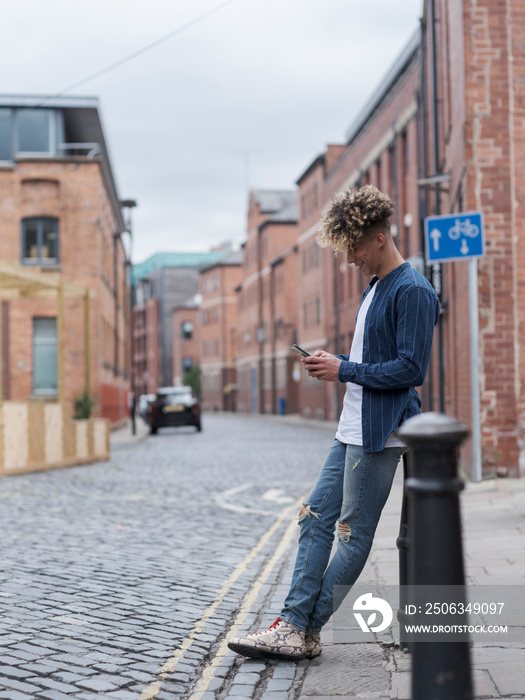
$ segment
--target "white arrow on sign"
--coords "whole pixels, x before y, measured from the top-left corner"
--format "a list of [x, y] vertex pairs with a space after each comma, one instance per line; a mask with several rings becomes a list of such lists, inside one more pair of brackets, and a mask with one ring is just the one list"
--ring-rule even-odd
[[439, 251], [439, 247], [440, 239], [442, 235], [440, 231], [436, 228], [430, 232], [430, 237], [433, 241], [433, 248], [435, 252]]
[[462, 241], [462, 245], [460, 251], [463, 255], [467, 255], [469, 251], [469, 248], [466, 239], [463, 239]]

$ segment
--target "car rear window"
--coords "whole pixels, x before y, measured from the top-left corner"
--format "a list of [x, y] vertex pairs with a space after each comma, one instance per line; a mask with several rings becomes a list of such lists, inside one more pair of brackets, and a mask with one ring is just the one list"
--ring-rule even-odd
[[165, 403], [173, 404], [187, 402], [192, 400], [192, 396], [190, 392], [177, 392], [175, 393], [165, 394], [160, 397], [164, 399]]

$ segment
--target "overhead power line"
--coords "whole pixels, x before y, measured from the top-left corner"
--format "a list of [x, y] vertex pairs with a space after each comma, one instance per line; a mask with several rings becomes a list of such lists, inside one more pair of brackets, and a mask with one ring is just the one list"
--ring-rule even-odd
[[237, 0], [227, 0], [214, 7], [183, 25], [173, 30], [167, 34], [98, 71], [93, 73], [78, 81], [64, 88], [58, 93], [43, 98], [35, 107], [40, 107], [49, 100], [61, 97], [67, 93], [103, 75], [112, 71], [128, 62], [153, 49], [177, 35], [183, 32], [236, 1]]

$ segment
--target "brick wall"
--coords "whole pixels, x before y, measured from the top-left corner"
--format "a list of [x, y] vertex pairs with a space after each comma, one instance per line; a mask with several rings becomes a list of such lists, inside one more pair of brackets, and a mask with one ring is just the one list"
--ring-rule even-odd
[[509, 128], [512, 134], [512, 143], [509, 155], [510, 161], [510, 187], [515, 247], [514, 248], [517, 270], [515, 277], [515, 304], [517, 320], [517, 363], [520, 380], [517, 384], [517, 435], [519, 455], [518, 468], [521, 475], [525, 474], [525, 392], [522, 387], [525, 376], [525, 339], [524, 335], [525, 323], [525, 256], [523, 248], [523, 237], [525, 230], [525, 180], [522, 165], [525, 161], [525, 86], [522, 79], [525, 74], [525, 21], [523, 3], [518, 0], [512, 0], [508, 5], [508, 18], [507, 53], [509, 61]]
[[[184, 359], [191, 360], [192, 366], [199, 366], [201, 357], [200, 354], [200, 345], [198, 319], [198, 310], [196, 307], [192, 308], [178, 307], [173, 312], [173, 321], [172, 325], [173, 335], [173, 369], [172, 373], [175, 383], [183, 384], [183, 377], [186, 370], [184, 368]], [[191, 322], [193, 329], [190, 336], [185, 337], [183, 333], [183, 324]]]
[[[51, 269], [80, 286], [89, 288], [95, 293], [90, 305], [90, 391], [95, 401], [94, 414], [110, 417], [106, 410], [101, 390], [102, 384], [119, 392], [128, 392], [126, 349], [125, 253], [121, 241], [112, 237], [117, 227], [98, 162], [75, 159], [34, 160], [20, 160], [13, 166], [0, 169], [0, 223], [2, 230], [0, 245], [0, 260], [17, 263], [21, 261], [21, 220], [27, 217], [56, 217], [59, 222], [59, 264]], [[33, 391], [32, 326], [34, 316], [58, 316], [55, 299], [28, 299], [8, 301], [10, 398], [26, 401]], [[71, 402], [84, 388], [84, 314], [81, 300], [65, 299], [65, 373], [66, 401]], [[114, 287], [118, 290], [118, 309], [115, 303]], [[120, 411], [117, 421], [126, 413]], [[50, 269], [38, 266], [44, 272]], [[111, 407], [112, 419], [116, 415]]]
[[[421, 253], [420, 248], [417, 180], [418, 174], [417, 133], [417, 105], [416, 94], [419, 84], [419, 61], [414, 56], [367, 121], [347, 145], [329, 145], [323, 157], [317, 158], [299, 180], [299, 198], [305, 205], [300, 208], [298, 251], [299, 281], [299, 343], [308, 350], [325, 349], [331, 352], [349, 354], [357, 311], [367, 282], [353, 266], [348, 266], [344, 254], [335, 259], [331, 250], [316, 250], [315, 240], [322, 212], [340, 191], [370, 183], [388, 193], [396, 202], [396, 212], [392, 220], [398, 231], [398, 245], [402, 253], [408, 257]], [[302, 372], [299, 409], [305, 416], [335, 420], [339, 417], [345, 386], [318, 382]]]
[[[440, 0], [436, 4], [436, 28], [438, 52], [438, 82], [439, 170], [453, 175], [449, 190], [441, 195], [441, 213], [475, 210], [483, 212], [485, 222], [486, 254], [478, 263], [479, 326], [480, 330], [479, 358], [481, 402], [481, 443], [484, 473], [517, 474], [520, 470], [520, 453], [523, 447], [523, 404], [521, 387], [524, 365], [521, 337], [523, 311], [522, 290], [525, 262], [519, 243], [523, 229], [523, 176], [519, 170], [523, 153], [523, 89], [519, 76], [524, 61], [525, 9], [520, 2], [469, 0], [461, 4]], [[461, 262], [444, 264], [444, 287], [446, 307], [444, 338], [446, 410], [471, 427], [469, 306], [468, 299], [468, 263]], [[471, 468], [472, 446], [469, 440], [461, 452], [466, 470]], [[426, 39], [430, 46], [430, 23]]]
[[[525, 227], [525, 177], [522, 173], [525, 151], [525, 5], [517, 0], [426, 0], [424, 7], [425, 33], [425, 64], [421, 66], [421, 53], [415, 53], [358, 130], [353, 128], [350, 143], [330, 145], [298, 179], [296, 330], [298, 343], [312, 350], [321, 346], [333, 351], [349, 352], [355, 317], [365, 283], [357, 271], [348, 267], [342, 256], [336, 261], [330, 251], [316, 251], [314, 242], [323, 208], [343, 189], [372, 183], [395, 198], [397, 209], [393, 220], [398, 232], [397, 242], [402, 255], [421, 266], [423, 216], [481, 209], [486, 226], [486, 256], [477, 262], [478, 276], [480, 341], [479, 352], [483, 466], [485, 473], [517, 474], [525, 470], [525, 401], [521, 378], [525, 376], [525, 255], [521, 241]], [[445, 262], [442, 267], [442, 322], [435, 338], [429, 379], [421, 391], [425, 409], [438, 410], [443, 399], [445, 411], [471, 426], [471, 399], [468, 262]], [[254, 196], [250, 202], [242, 289], [239, 296], [239, 402], [242, 410], [266, 410], [268, 395], [259, 395], [260, 349], [255, 336], [261, 317], [261, 296], [265, 294], [257, 231], [264, 217]], [[343, 389], [309, 381], [304, 375], [299, 377], [298, 411], [306, 415], [337, 418]], [[451, 178], [436, 197], [436, 189], [420, 190], [417, 179], [437, 173], [450, 174]], [[437, 93], [435, 92], [432, 47], [432, 5], [435, 9]], [[468, 440], [462, 449], [463, 468], [471, 470], [472, 444]]]
[[206, 410], [235, 410], [237, 395], [237, 374], [235, 363], [237, 358], [238, 328], [236, 289], [242, 279], [242, 267], [241, 263], [229, 264], [225, 261], [201, 272], [199, 284], [202, 301], [199, 317], [200, 358], [203, 399], [203, 405]]
[[[276, 322], [282, 316], [283, 324], [288, 322], [287, 343], [292, 342], [296, 312], [293, 306], [283, 309], [275, 307], [275, 302], [286, 298], [276, 299], [274, 284], [279, 273], [272, 273], [273, 265], [278, 258], [290, 256], [297, 239], [297, 231], [295, 223], [296, 212], [285, 222], [275, 216], [288, 208], [295, 197], [294, 193], [274, 191], [271, 195], [272, 208], [265, 207], [269, 200], [265, 198], [267, 193], [253, 191], [250, 196], [247, 224], [247, 239], [244, 246], [243, 257], [242, 280], [238, 293], [237, 376], [238, 390], [237, 403], [238, 411], [272, 413], [278, 410], [277, 401], [278, 397], [275, 390], [277, 340], [276, 335]], [[288, 271], [287, 284], [293, 283], [294, 278], [289, 269], [289, 261], [282, 263]], [[279, 356], [284, 354], [280, 345]]]

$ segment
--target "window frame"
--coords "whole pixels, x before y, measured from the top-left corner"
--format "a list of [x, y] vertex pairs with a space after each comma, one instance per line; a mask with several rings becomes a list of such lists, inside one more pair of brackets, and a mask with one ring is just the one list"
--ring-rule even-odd
[[[9, 148], [9, 158], [0, 158], [0, 163], [12, 163], [19, 158], [24, 159], [46, 159], [59, 157], [64, 155], [65, 129], [64, 111], [56, 108], [48, 108], [13, 106], [0, 107], [10, 121], [8, 130]], [[22, 150], [20, 142], [20, 115], [29, 111], [44, 113], [48, 116], [47, 145], [47, 150], [38, 151], [30, 150]]]
[[8, 133], [9, 158], [0, 158], [0, 163], [13, 163], [14, 141], [14, 109], [9, 107], [2, 107], [0, 110], [0, 119], [3, 119], [3, 114], [1, 113], [6, 113], [6, 119], [9, 121], [7, 129]]
[[[184, 340], [192, 340], [195, 330], [193, 321], [189, 320], [185, 320], [181, 322], [180, 330], [181, 328], [181, 335], [180, 337]], [[188, 330], [188, 328], [190, 325], [192, 329]]]
[[[20, 259], [21, 265], [28, 266], [47, 266], [58, 265], [60, 260], [60, 241], [59, 220], [57, 217], [43, 216], [41, 217], [26, 217], [21, 220], [21, 248]], [[44, 222], [55, 222], [56, 242], [56, 257], [52, 258], [42, 258], [43, 236], [43, 228]], [[33, 258], [25, 257], [26, 247], [26, 226], [27, 222], [37, 222], [37, 244], [38, 254], [37, 258]]]
[[[58, 330], [56, 317], [36, 316], [32, 318], [32, 396], [53, 397], [58, 396]], [[55, 348], [56, 368], [56, 383], [54, 387], [43, 389], [36, 387], [35, 382], [37, 377], [35, 372], [37, 348], [39, 346], [51, 346], [53, 344]], [[36, 341], [36, 335], [35, 331], [37, 322], [43, 320], [48, 321], [55, 320], [55, 333], [54, 340], [46, 338], [39, 338], [38, 344]]]
[[[47, 158], [59, 156], [60, 151], [59, 145], [63, 140], [64, 127], [63, 120], [63, 115], [60, 111], [55, 109], [25, 108], [14, 109], [14, 122], [13, 126], [14, 146], [13, 150], [15, 157], [30, 158]], [[44, 112], [49, 116], [48, 131], [48, 151], [34, 151], [22, 150], [20, 143], [20, 131], [19, 118], [22, 113], [26, 113], [29, 111]]]

